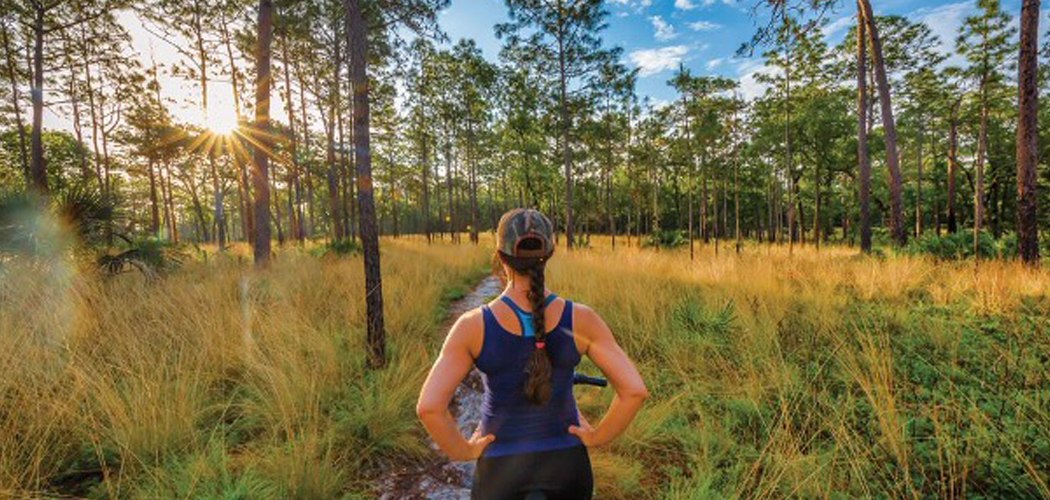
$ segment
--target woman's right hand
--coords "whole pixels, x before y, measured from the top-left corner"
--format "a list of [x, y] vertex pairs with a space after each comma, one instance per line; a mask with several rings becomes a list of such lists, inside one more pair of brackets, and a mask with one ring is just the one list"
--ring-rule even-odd
[[453, 460], [462, 461], [470, 461], [477, 460], [482, 454], [487, 446], [495, 440], [495, 436], [491, 434], [486, 435], [482, 435], [480, 427], [474, 432], [471, 438], [467, 440], [467, 449], [463, 456], [453, 457]]

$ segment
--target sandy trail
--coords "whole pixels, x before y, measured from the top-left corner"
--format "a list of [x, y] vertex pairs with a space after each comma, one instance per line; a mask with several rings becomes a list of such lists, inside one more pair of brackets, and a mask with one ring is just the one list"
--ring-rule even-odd
[[[441, 456], [434, 443], [430, 441], [430, 446], [440, 458], [413, 467], [389, 471], [381, 481], [378, 488], [381, 500], [469, 500], [471, 483], [475, 466], [474, 462], [451, 462]], [[452, 404], [452, 411], [464, 436], [471, 434], [481, 418], [482, 384], [478, 372], [474, 369], [457, 389]], [[496, 276], [488, 276], [469, 294], [451, 305], [449, 311], [451, 320], [449, 326], [465, 312], [481, 306], [490, 298], [500, 293], [503, 286]]]

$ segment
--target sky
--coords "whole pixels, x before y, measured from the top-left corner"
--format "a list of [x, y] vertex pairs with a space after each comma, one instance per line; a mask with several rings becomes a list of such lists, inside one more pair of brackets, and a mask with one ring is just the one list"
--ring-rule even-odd
[[[744, 58], [736, 57], [737, 49], [752, 36], [759, 22], [750, 18], [749, 9], [757, 0], [607, 0], [608, 27], [601, 35], [606, 46], [622, 48], [624, 65], [640, 70], [637, 91], [640, 97], [648, 97], [656, 107], [675, 99], [675, 92], [667, 83], [681, 63], [695, 75], [718, 75], [740, 80], [742, 95], [753, 98], [763, 91], [754, 76], [765, 69], [760, 55]], [[494, 25], [507, 20], [507, 9], [504, 0], [452, 0], [451, 6], [439, 14], [439, 24], [449, 38], [449, 46], [462, 38], [473, 38], [489, 60], [497, 61], [501, 43], [494, 33]], [[926, 23], [942, 42], [942, 51], [953, 56], [949, 63], [962, 62], [954, 52], [954, 41], [965, 18], [976, 13], [976, 0], [872, 0], [876, 15], [896, 14]], [[207, 126], [199, 109], [200, 90], [196, 83], [168, 75], [161, 78], [162, 94], [178, 121]], [[120, 19], [132, 35], [132, 53], [146, 67], [155, 61], [163, 68], [179, 61], [178, 53], [164, 42], [150, 34], [132, 13], [122, 13]], [[229, 83], [218, 80], [209, 87], [212, 128], [228, 128], [233, 118], [233, 100]], [[855, 3], [843, 0], [837, 9], [827, 14], [823, 33], [829, 44], [839, 44], [854, 21]], [[45, 127], [71, 129], [71, 124], [60, 110], [49, 109], [45, 116]], [[273, 119], [285, 121], [283, 100], [275, 93], [271, 105]], [[1003, 0], [1003, 8], [1015, 18], [1019, 16], [1021, 0]], [[1048, 17], [1045, 11], [1041, 21], [1045, 26]]]
[[[755, 73], [764, 69], [761, 57], [740, 58], [735, 55], [742, 44], [750, 40], [761, 20], [753, 20], [748, 12], [756, 0], [607, 0], [609, 26], [602, 36], [606, 46], [621, 46], [627, 67], [639, 69], [638, 93], [641, 97], [648, 96], [656, 106], [675, 99], [675, 92], [667, 83], [681, 63], [695, 75], [718, 75], [741, 80], [741, 91], [748, 98], [761, 93], [762, 88], [754, 79]], [[954, 41], [965, 18], [977, 12], [976, 1], [928, 0], [872, 0], [876, 15], [894, 14], [925, 22], [942, 41], [942, 50], [953, 55], [949, 63], [961, 62], [954, 53]], [[491, 61], [497, 59], [501, 42], [494, 36], [492, 25], [507, 20], [504, 0], [453, 0], [452, 6], [441, 14], [440, 23], [451, 39], [474, 38]], [[827, 14], [824, 34], [830, 44], [839, 44], [854, 22], [855, 2], [842, 1], [837, 9]], [[1003, 8], [1016, 18], [1020, 12], [1020, 0], [1003, 0]]]

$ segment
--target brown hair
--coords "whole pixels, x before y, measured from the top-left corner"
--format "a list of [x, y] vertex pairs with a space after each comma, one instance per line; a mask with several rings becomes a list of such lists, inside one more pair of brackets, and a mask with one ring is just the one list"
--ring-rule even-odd
[[544, 405], [550, 400], [552, 389], [552, 365], [549, 350], [546, 346], [547, 333], [545, 322], [545, 265], [548, 257], [515, 257], [496, 251], [497, 258], [518, 273], [529, 277], [530, 285], [527, 295], [531, 305], [532, 324], [535, 337], [535, 348], [526, 366], [527, 377], [524, 389], [527, 400], [533, 405]]

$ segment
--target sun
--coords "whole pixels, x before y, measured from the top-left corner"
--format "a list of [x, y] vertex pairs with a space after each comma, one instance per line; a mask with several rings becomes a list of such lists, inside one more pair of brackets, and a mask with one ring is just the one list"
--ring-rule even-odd
[[238, 128], [238, 123], [236, 118], [232, 112], [213, 112], [208, 118], [206, 125], [209, 130], [215, 134], [227, 136], [233, 133]]

